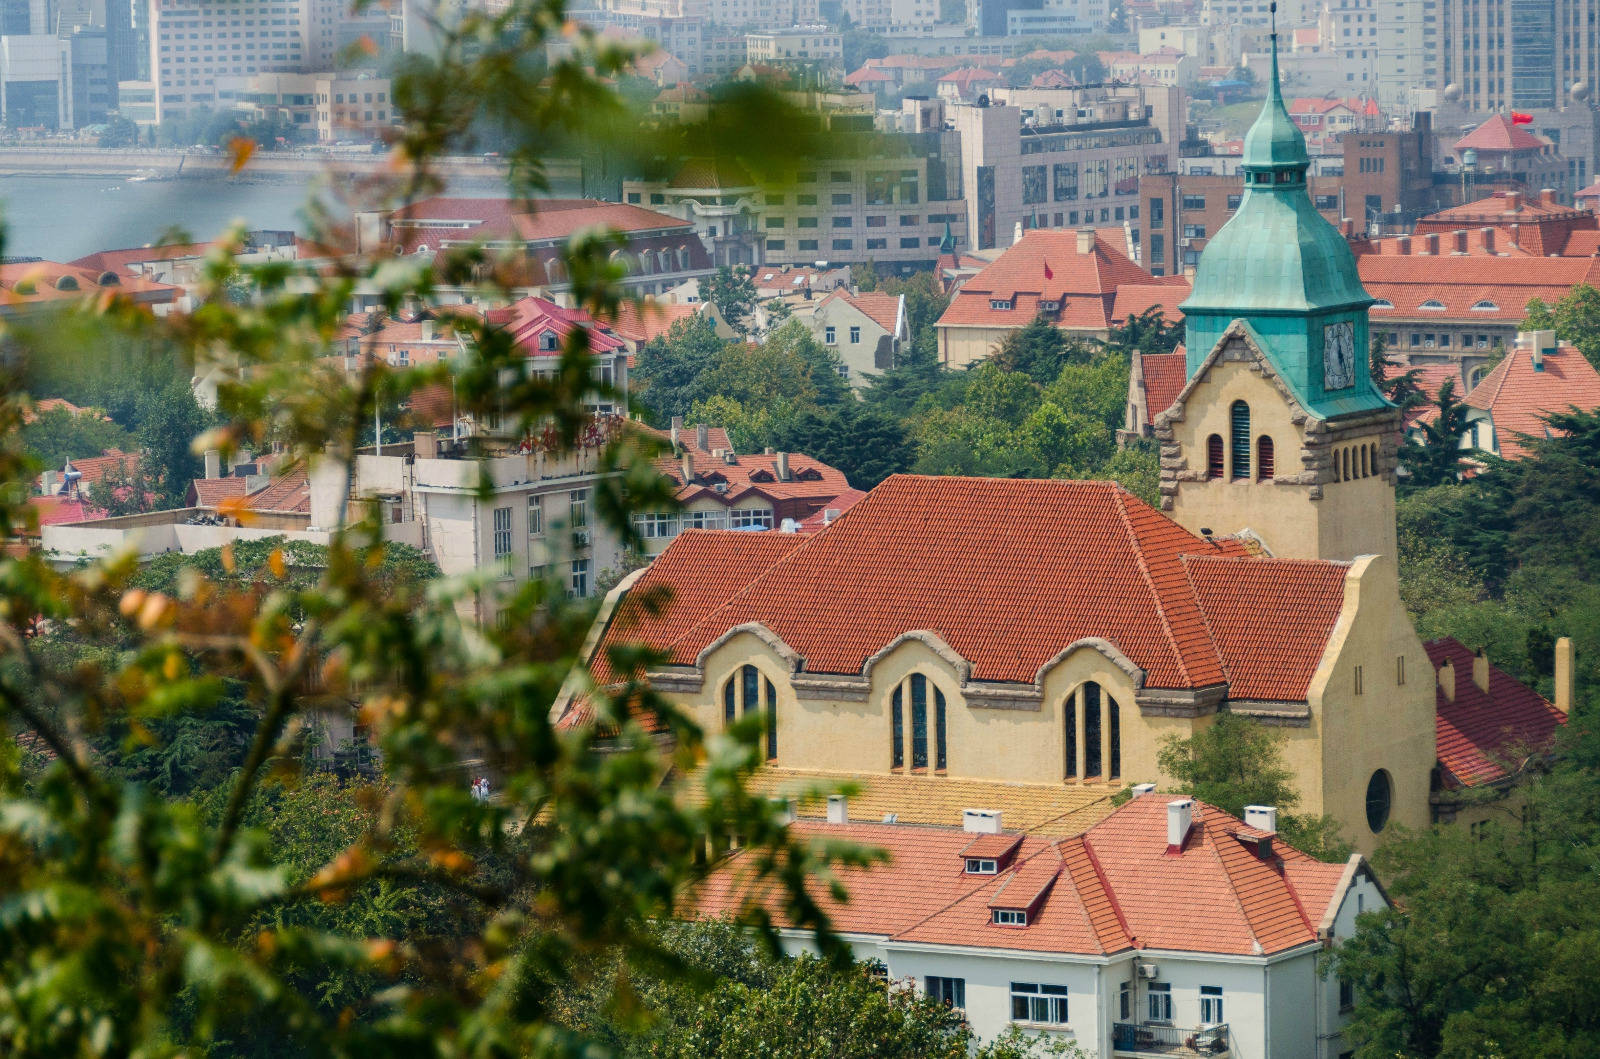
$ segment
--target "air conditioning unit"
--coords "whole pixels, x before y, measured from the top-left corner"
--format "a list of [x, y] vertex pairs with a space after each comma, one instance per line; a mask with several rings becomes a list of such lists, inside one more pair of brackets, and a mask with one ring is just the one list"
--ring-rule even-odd
[[590, 547], [590, 536], [587, 530], [578, 530], [573, 533], [574, 546], [580, 549]]
[[1155, 964], [1147, 963], [1140, 965], [1139, 972], [1142, 977], [1148, 980], [1153, 980], [1159, 978], [1159, 966]]

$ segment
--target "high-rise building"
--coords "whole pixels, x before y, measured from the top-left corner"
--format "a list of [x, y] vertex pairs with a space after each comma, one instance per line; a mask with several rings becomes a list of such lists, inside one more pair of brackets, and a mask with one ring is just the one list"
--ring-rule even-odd
[[217, 106], [216, 80], [219, 76], [302, 71], [311, 59], [312, 0], [150, 0], [151, 13], [150, 52], [151, 77], [156, 86], [158, 120], [184, 115], [198, 108]]
[[1600, 73], [1600, 14], [1593, 0], [1442, 0], [1441, 79], [1448, 99], [1470, 111], [1557, 109], [1591, 97]]
[[1376, 95], [1385, 109], [1410, 112], [1432, 102], [1434, 92], [1439, 88], [1441, 0], [1386, 0], [1377, 7], [1377, 40], [1381, 61], [1377, 70]]

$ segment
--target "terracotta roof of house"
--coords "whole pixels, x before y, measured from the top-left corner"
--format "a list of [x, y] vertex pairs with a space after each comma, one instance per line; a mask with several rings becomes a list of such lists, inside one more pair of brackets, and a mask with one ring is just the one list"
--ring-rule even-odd
[[1478, 151], [1501, 151], [1540, 150], [1551, 145], [1549, 141], [1515, 124], [1505, 114], [1495, 114], [1454, 144], [1453, 149], [1459, 151], [1470, 149]]
[[872, 66], [864, 66], [844, 77], [844, 84], [855, 86], [890, 82], [894, 81], [893, 77]]
[[136, 470], [140, 461], [139, 453], [128, 453], [115, 449], [110, 449], [100, 456], [69, 460], [67, 466], [80, 473], [79, 483], [81, 488], [85, 488], [103, 479], [107, 472], [113, 469], [125, 470], [130, 474]]
[[[1552, 305], [1579, 283], [1600, 284], [1600, 258], [1567, 258], [1501, 257], [1478, 254], [1430, 256], [1376, 254], [1366, 253], [1356, 255], [1361, 284], [1379, 302], [1369, 310], [1375, 324], [1391, 319], [1423, 320], [1433, 318], [1455, 321], [1478, 319], [1521, 322], [1526, 316], [1526, 305], [1535, 296]], [[1438, 307], [1423, 308], [1429, 302], [1438, 302]]]
[[818, 532], [831, 522], [828, 512], [832, 511], [838, 513], [834, 516], [841, 515], [869, 494], [861, 490], [853, 488], [846, 490], [826, 503], [823, 507], [802, 521], [800, 527], [800, 533], [813, 533]]
[[[1504, 231], [1509, 241], [1512, 237], [1511, 227], [1515, 227], [1515, 245], [1533, 255], [1589, 256], [1593, 253], [1596, 239], [1600, 237], [1600, 220], [1592, 213], [1537, 196], [1529, 197], [1521, 193], [1498, 191], [1487, 197], [1436, 212], [1419, 219], [1412, 237], [1441, 234], [1441, 243], [1455, 230], [1492, 225]], [[1575, 247], [1570, 245], [1579, 234], [1589, 237]]]
[[[794, 536], [797, 546], [761, 553], [762, 562], [731, 577], [721, 535], [685, 534], [672, 543], [632, 590], [713, 580], [719, 590], [696, 595], [693, 607], [680, 599], [639, 633], [673, 665], [694, 665], [699, 652], [736, 626], [758, 621], [802, 657], [809, 673], [859, 674], [870, 657], [908, 632], [929, 629], [971, 665], [972, 679], [1030, 684], [1067, 647], [1087, 637], [1106, 639], [1144, 671], [1146, 687], [1203, 689], [1237, 679], [1239, 698], [1301, 702], [1343, 605], [1345, 562], [1237, 559], [1243, 548], [1196, 537], [1113, 483], [895, 475], [818, 534]], [[1030, 546], [1019, 551], [1012, 543], [1015, 533], [1026, 533]], [[613, 628], [606, 643], [624, 635]]]
[[107, 517], [108, 513], [104, 509], [96, 508], [84, 499], [74, 499], [57, 495], [29, 497], [28, 504], [37, 510], [39, 526], [67, 524], [99, 520]]
[[193, 498], [191, 502], [192, 506], [216, 508], [226, 501], [241, 498], [246, 495], [247, 479], [235, 476], [214, 478], [198, 478], [193, 480], [192, 485]]
[[879, 292], [852, 293], [842, 286], [829, 293], [823, 300], [823, 304], [835, 299], [843, 300], [854, 306], [891, 336], [896, 334], [902, 317], [903, 296]]
[[698, 314], [700, 307], [694, 304], [649, 301], [637, 306], [629, 300], [619, 304], [614, 318], [609, 322], [612, 331], [637, 346], [667, 334], [676, 322], [693, 317]]
[[1448, 660], [1454, 669], [1455, 701], [1448, 700], [1442, 687], [1436, 690], [1436, 753], [1447, 787], [1469, 787], [1504, 779], [1510, 774], [1505, 766], [1517, 767], [1531, 753], [1549, 752], [1558, 729], [1568, 718], [1539, 694], [1491, 664], [1487, 691], [1481, 690], [1473, 680], [1473, 652], [1452, 637], [1426, 642], [1425, 648], [1436, 673]]
[[788, 454], [790, 478], [786, 482], [777, 477], [777, 457], [773, 455], [735, 455], [732, 463], [692, 448], [688, 454], [692, 464], [693, 480], [685, 483], [681, 457], [663, 456], [656, 461], [657, 470], [680, 486], [676, 495], [682, 504], [712, 498], [731, 506], [753, 494], [777, 500], [810, 499], [823, 503], [851, 488], [843, 472], [803, 454]]
[[190, 490], [193, 505], [197, 507], [223, 509], [233, 512], [248, 511], [310, 513], [309, 479], [303, 464], [297, 462], [253, 491], [249, 491], [249, 479], [237, 476], [193, 479]]
[[1073, 86], [1075, 82], [1070, 76], [1060, 69], [1052, 69], [1035, 74], [1030, 81], [1030, 86], [1038, 88], [1064, 88]]
[[976, 67], [965, 67], [943, 75], [938, 78], [938, 82], [952, 83], [967, 87], [977, 82], [1002, 80], [1001, 75], [992, 70]]
[[1112, 310], [1112, 323], [1120, 324], [1153, 308], [1160, 309], [1166, 322], [1177, 322], [1183, 319], [1181, 304], [1189, 295], [1191, 288], [1190, 280], [1182, 276], [1159, 278], [1152, 284], [1128, 283], [1119, 285], [1115, 291]]
[[22, 420], [25, 425], [35, 422], [41, 415], [60, 410], [72, 416], [93, 415], [101, 419], [109, 421], [110, 417], [96, 409], [81, 407], [61, 398], [46, 398], [31, 402], [22, 408]]
[[[838, 903], [814, 886], [837, 930], [914, 943], [1094, 955], [1149, 949], [1251, 956], [1269, 955], [1320, 942], [1317, 926], [1339, 899], [1347, 865], [1321, 863], [1275, 839], [1266, 860], [1254, 853], [1255, 840], [1239, 820], [1205, 803], [1193, 803], [1194, 823], [1180, 852], [1169, 852], [1167, 841], [1168, 798], [1136, 797], [1080, 835], [1053, 840], [1025, 835], [1010, 866], [995, 875], [967, 874], [958, 853], [976, 837], [958, 828], [852, 823], [839, 825], [800, 819], [792, 827], [797, 834], [819, 841], [842, 840], [887, 851], [888, 863], [837, 872], [851, 899]], [[727, 915], [751, 904], [772, 906], [746, 879], [743, 855], [736, 853], [691, 896], [695, 910], [704, 915]], [[993, 908], [1029, 908], [1026, 927], [993, 924]]]
[[124, 278], [139, 274], [129, 266], [138, 263], [205, 257], [218, 242], [212, 241], [201, 243], [178, 243], [132, 248], [104, 250], [92, 253], [71, 262], [73, 266], [96, 273], [111, 271]]
[[[1125, 240], [1120, 229], [1096, 230], [1091, 252], [1079, 254], [1077, 230], [1033, 229], [964, 284], [938, 322], [938, 326], [1022, 327], [1038, 316], [1042, 299], [1062, 302], [1057, 322], [1065, 328], [1106, 329], [1114, 322], [1116, 292], [1124, 283], [1144, 287], [1159, 286], [1153, 276], [1127, 257], [1120, 244]], [[993, 300], [1009, 301], [1012, 307], [1000, 310], [991, 306]]]
[[[688, 424], [680, 431], [679, 442], [685, 447], [708, 453], [718, 450], [730, 452], [736, 451], [724, 427], [707, 426], [707, 446], [703, 449], [698, 448], [698, 424]], [[671, 435], [670, 430], [655, 428], [641, 422], [633, 421], [630, 426], [657, 437], [664, 441], [670, 441]]]
[[1528, 454], [1521, 437], [1547, 437], [1551, 432], [1544, 417], [1574, 407], [1587, 412], [1600, 407], [1600, 374], [1576, 348], [1562, 345], [1556, 351], [1542, 355], [1542, 370], [1535, 370], [1532, 348], [1512, 348], [1467, 397], [1465, 403], [1490, 414], [1502, 456], [1511, 460]]
[[1162, 412], [1171, 407], [1187, 381], [1186, 351], [1178, 350], [1168, 354], [1140, 354], [1141, 368], [1145, 385], [1146, 400], [1151, 421]]
[[182, 293], [181, 288], [130, 275], [122, 275], [110, 270], [92, 270], [73, 265], [41, 260], [0, 263], [0, 310], [102, 297], [117, 297], [148, 304], [171, 303]]

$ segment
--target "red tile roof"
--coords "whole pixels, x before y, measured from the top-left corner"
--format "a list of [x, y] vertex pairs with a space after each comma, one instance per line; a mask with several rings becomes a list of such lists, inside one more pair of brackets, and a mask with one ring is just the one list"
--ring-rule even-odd
[[29, 497], [28, 504], [36, 509], [40, 526], [56, 525], [99, 520], [107, 517], [108, 513], [103, 509], [94, 507], [85, 500], [54, 495]]
[[891, 336], [897, 335], [902, 319], [903, 296], [879, 292], [862, 292], [853, 294], [844, 288], [838, 288], [827, 296], [823, 302], [839, 299], [853, 305]]
[[[1194, 536], [1113, 483], [893, 475], [833, 524], [740, 579], [726, 580], [725, 566], [698, 536], [671, 543], [633, 591], [715, 578], [722, 591], [698, 595], [696, 608], [677, 602], [645, 641], [676, 665], [693, 665], [699, 652], [735, 626], [759, 621], [803, 657], [809, 672], [859, 674], [869, 657], [907, 632], [930, 629], [971, 665], [973, 679], [1029, 684], [1066, 646], [1086, 637], [1106, 638], [1143, 670], [1149, 688], [1201, 688], [1222, 684], [1233, 672], [1241, 698], [1302, 702], [1343, 602], [1344, 563], [1231, 558], [1241, 549]], [[1027, 534], [1027, 549], [1012, 546], [1016, 533]]]
[[193, 479], [192, 486], [193, 497], [190, 502], [192, 506], [212, 508], [220, 506], [223, 502], [245, 497], [248, 479], [232, 476], [211, 479], [203, 478]]
[[[836, 929], [907, 942], [1098, 956], [1139, 948], [1249, 956], [1269, 955], [1320, 942], [1317, 925], [1342, 896], [1339, 887], [1347, 865], [1320, 863], [1276, 839], [1265, 861], [1233, 834], [1248, 832], [1241, 821], [1205, 803], [1193, 802], [1194, 824], [1181, 853], [1167, 852], [1167, 798], [1146, 795], [1129, 802], [1080, 836], [1056, 840], [1024, 836], [1012, 866], [994, 876], [966, 874], [958, 853], [974, 836], [955, 828], [797, 821], [791, 830], [816, 841], [842, 840], [887, 851], [888, 864], [837, 872], [851, 899], [842, 904], [814, 887]], [[725, 915], [751, 905], [771, 905], [764, 893], [748, 883], [744, 854], [736, 853], [691, 896], [693, 910], [703, 915]], [[991, 922], [994, 908], [1030, 908], [1027, 926], [1002, 926]]]
[[850, 488], [826, 503], [824, 507], [802, 521], [800, 525], [800, 533], [817, 533], [831, 523], [827, 512], [832, 511], [840, 515], [849, 510], [869, 494], [861, 490]]
[[[1375, 305], [1370, 313], [1375, 325], [1394, 318], [1412, 321], [1436, 319], [1454, 322], [1481, 320], [1521, 322], [1526, 316], [1526, 304], [1535, 296], [1552, 305], [1579, 283], [1600, 284], [1600, 258], [1499, 257], [1479, 254], [1428, 256], [1358, 253], [1356, 260], [1362, 284], [1373, 297], [1393, 306]], [[1438, 302], [1442, 308], [1421, 308], [1427, 302]], [[1473, 308], [1481, 303], [1494, 308]]]
[[1147, 406], [1151, 420], [1172, 406], [1187, 381], [1186, 352], [1181, 348], [1169, 354], [1140, 354], [1140, 360], [1145, 386]]
[[1162, 278], [1151, 284], [1126, 283], [1116, 288], [1112, 312], [1112, 322], [1119, 325], [1153, 308], [1160, 309], [1166, 322], [1178, 322], [1184, 318], [1180, 306], [1192, 289], [1189, 280], [1181, 276]]
[[[680, 430], [679, 443], [685, 447], [708, 453], [719, 450], [726, 452], [734, 452], [734, 447], [724, 427], [707, 426], [707, 445], [704, 449], [698, 447], [698, 424], [689, 424]], [[671, 435], [669, 430], [655, 428], [641, 422], [630, 423], [635, 428], [665, 441], [670, 441]]]
[[[434, 197], [399, 207], [389, 220], [405, 232], [422, 232], [431, 244], [441, 239], [464, 244], [479, 238], [501, 238], [513, 235], [530, 242], [566, 240], [582, 229], [600, 225], [624, 232], [680, 229], [692, 235], [692, 225], [682, 219], [633, 205], [585, 199], [523, 199]], [[428, 227], [450, 223], [459, 227]]]
[[138, 467], [140, 460], [139, 453], [126, 453], [116, 449], [109, 449], [101, 456], [69, 460], [67, 466], [80, 473], [79, 486], [85, 490], [91, 485], [102, 480], [108, 471], [114, 469], [131, 475]]
[[653, 339], [666, 335], [674, 324], [681, 320], [695, 317], [700, 307], [694, 304], [647, 301], [640, 307], [629, 301], [624, 301], [619, 305], [614, 318], [609, 323], [611, 330], [629, 342], [636, 348]]
[[135, 276], [126, 276], [104, 270], [97, 271], [50, 261], [20, 261], [0, 264], [0, 310], [28, 307], [41, 304], [114, 297], [144, 304], [164, 304], [173, 302], [183, 292], [180, 288]]
[[1448, 788], [1470, 787], [1503, 779], [1509, 775], [1506, 766], [1518, 767], [1528, 754], [1549, 751], [1559, 727], [1568, 721], [1548, 700], [1491, 664], [1487, 692], [1478, 688], [1473, 679], [1473, 652], [1451, 637], [1428, 642], [1425, 647], [1436, 672], [1448, 660], [1454, 668], [1455, 700], [1447, 699], [1441, 687], [1436, 692], [1436, 752]]
[[1481, 151], [1501, 152], [1531, 150], [1541, 150], [1551, 145], [1549, 141], [1513, 123], [1504, 114], [1495, 114], [1454, 144], [1453, 149], [1459, 151], [1470, 149]]
[[1501, 455], [1510, 460], [1528, 455], [1521, 436], [1544, 437], [1551, 435], [1545, 416], [1574, 407], [1587, 412], [1600, 407], [1600, 373], [1572, 346], [1564, 346], [1542, 356], [1542, 371], [1534, 370], [1532, 349], [1514, 347], [1466, 398], [1466, 405], [1488, 412], [1492, 420]]
[[[1061, 302], [1057, 321], [1062, 327], [1101, 330], [1109, 328], [1117, 318], [1115, 303], [1118, 288], [1125, 284], [1146, 288], [1164, 285], [1128, 257], [1121, 247], [1124, 239], [1121, 229], [1097, 229], [1091, 251], [1080, 255], [1076, 230], [1037, 229], [1023, 233], [1024, 237], [970, 279], [959, 290], [937, 324], [942, 327], [966, 325], [1004, 327], [1023, 327], [1039, 314], [1042, 299]], [[992, 300], [1010, 301], [1009, 309], [992, 308]]]
[[[803, 454], [793, 453], [788, 456], [790, 481], [780, 480], [777, 475], [777, 457], [773, 455], [734, 456], [732, 462], [712, 456], [702, 450], [689, 450], [694, 480], [685, 483], [681, 457], [663, 456], [656, 461], [657, 470], [680, 486], [676, 496], [683, 504], [710, 499], [732, 506], [752, 495], [764, 496], [773, 500], [811, 500], [821, 504], [849, 490], [850, 486], [843, 472]], [[691, 432], [690, 443], [695, 443]]]
[[[1535, 256], [1589, 256], [1592, 252], [1600, 221], [1593, 213], [1534, 196], [1501, 191], [1473, 202], [1445, 209], [1421, 218], [1414, 229], [1413, 238], [1433, 234], [1439, 234], [1442, 242], [1458, 229], [1493, 226], [1505, 232], [1508, 242], [1512, 237], [1511, 227], [1515, 227], [1515, 245]], [[1580, 234], [1589, 237], [1573, 245], [1573, 238]]]

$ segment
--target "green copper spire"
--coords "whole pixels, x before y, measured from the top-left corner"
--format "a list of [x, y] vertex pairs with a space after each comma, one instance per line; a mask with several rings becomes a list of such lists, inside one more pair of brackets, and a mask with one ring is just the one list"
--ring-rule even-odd
[[944, 227], [944, 232], [939, 247], [941, 255], [954, 255], [955, 243], [950, 222], [946, 221]]
[[1268, 101], [1245, 137], [1241, 164], [1247, 169], [1283, 169], [1287, 167], [1299, 167], [1299, 178], [1303, 179], [1309, 158], [1304, 137], [1289, 115], [1282, 95], [1278, 61], [1274, 6], [1274, 31], [1271, 36], [1271, 73]]
[[[1191, 295], [1183, 304], [1189, 374], [1194, 373], [1235, 318], [1245, 320], [1266, 345], [1265, 351], [1307, 410], [1323, 417], [1382, 408], [1386, 402], [1370, 381], [1367, 368], [1367, 308], [1374, 302], [1361, 285], [1354, 257], [1342, 235], [1317, 212], [1307, 191], [1308, 154], [1304, 137], [1290, 117], [1280, 90], [1276, 32], [1272, 34], [1271, 80], [1267, 101], [1245, 140], [1242, 159], [1244, 190], [1237, 211], [1206, 245], [1197, 266]], [[1323, 347], [1331, 338], [1338, 350], [1335, 366], [1327, 369]]]

